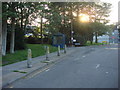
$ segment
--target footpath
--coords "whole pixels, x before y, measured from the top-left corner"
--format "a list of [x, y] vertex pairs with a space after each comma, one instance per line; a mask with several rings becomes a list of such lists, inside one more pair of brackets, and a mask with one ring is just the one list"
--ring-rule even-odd
[[31, 75], [36, 72], [41, 70], [45, 71], [43, 70], [52, 64], [61, 60], [63, 59], [61, 58], [65, 58], [64, 57], [73, 53], [77, 50], [76, 49], [75, 47], [70, 47], [72, 48], [67, 48], [67, 52], [65, 54], [63, 49], [62, 51], [61, 49], [60, 54], [60, 56], [57, 56], [57, 52], [51, 53], [49, 55], [49, 61], [46, 61], [46, 55], [33, 58], [32, 59], [32, 66], [31, 68], [27, 68], [27, 60], [23, 61], [8, 65], [2, 67], [2, 88], [7, 88], [9, 86], [10, 89], [10, 85], [13, 83], [15, 83], [15, 82], [28, 76]]

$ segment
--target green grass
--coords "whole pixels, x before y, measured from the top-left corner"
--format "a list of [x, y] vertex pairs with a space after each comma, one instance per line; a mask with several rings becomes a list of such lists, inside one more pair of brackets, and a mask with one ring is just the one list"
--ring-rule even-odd
[[49, 63], [51, 61], [41, 61], [41, 63]]
[[22, 60], [27, 60], [27, 50], [30, 48], [32, 51], [32, 58], [39, 56], [45, 55], [45, 50], [44, 46], [49, 46], [50, 50], [50, 53], [57, 51], [57, 48], [50, 45], [47, 45], [43, 44], [45, 45], [37, 44], [27, 44], [27, 49], [23, 50], [14, 51], [16, 52], [13, 54], [9, 54], [9, 53], [5, 56], [2, 57], [2, 63], [3, 67], [5, 65], [11, 64], [17, 62], [24, 61]]
[[27, 72], [15, 70], [13, 72], [25, 73], [27, 73]]
[[13, 70], [13, 72], [20, 72], [17, 70]]
[[103, 43], [93, 43], [91, 44], [89, 43], [84, 44], [87, 46], [94, 45], [103, 45]]
[[20, 73], [26, 73], [28, 72], [20, 71]]
[[93, 42], [91, 45], [90, 41], [87, 41], [86, 45], [85, 43], [86, 46], [95, 45], [104, 45], [108, 43], [97, 43]]

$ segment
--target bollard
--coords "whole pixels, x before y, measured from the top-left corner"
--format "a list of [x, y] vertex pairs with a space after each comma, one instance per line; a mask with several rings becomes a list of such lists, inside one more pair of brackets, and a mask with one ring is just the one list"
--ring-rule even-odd
[[51, 52], [49, 52], [49, 48], [50, 47], [46, 46], [46, 60], [49, 60], [49, 56], [47, 55]]
[[64, 47], [64, 53], [66, 53], [66, 44]]
[[58, 51], [57, 55], [60, 56], [60, 46], [58, 46]]
[[31, 49], [28, 49], [28, 56], [27, 63], [27, 67], [30, 68], [32, 67], [32, 54]]
[[49, 47], [49, 45], [47, 49], [49, 55], [50, 52]]

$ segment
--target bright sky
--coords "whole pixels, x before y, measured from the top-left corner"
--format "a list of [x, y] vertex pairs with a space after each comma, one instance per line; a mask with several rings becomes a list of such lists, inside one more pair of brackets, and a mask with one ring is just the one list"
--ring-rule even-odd
[[120, 0], [100, 0], [103, 2], [107, 2], [112, 4], [112, 6], [110, 16], [109, 18], [111, 23], [118, 22], [118, 3]]

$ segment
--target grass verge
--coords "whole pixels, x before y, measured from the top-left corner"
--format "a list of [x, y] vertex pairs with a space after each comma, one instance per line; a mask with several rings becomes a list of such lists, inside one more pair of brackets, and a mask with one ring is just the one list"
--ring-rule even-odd
[[14, 54], [10, 54], [8, 53], [7, 55], [2, 57], [2, 66], [14, 63], [19, 62], [25, 60], [27, 60], [27, 52], [28, 48], [32, 50], [32, 58], [39, 56], [45, 55], [45, 46], [49, 46], [50, 50], [50, 53], [57, 51], [57, 48], [50, 45], [43, 44], [45, 45], [37, 44], [27, 44], [27, 49], [23, 50], [14, 51], [16, 52]]
[[85, 45], [85, 46], [96, 45], [104, 45], [109, 43], [103, 43], [105, 42], [101, 43], [97, 43], [93, 42], [92, 45], [88, 40], [86, 44]]
[[41, 63], [49, 63], [51, 61], [41, 61]]
[[15, 70], [13, 72], [25, 73], [27, 73], [27, 72]]

